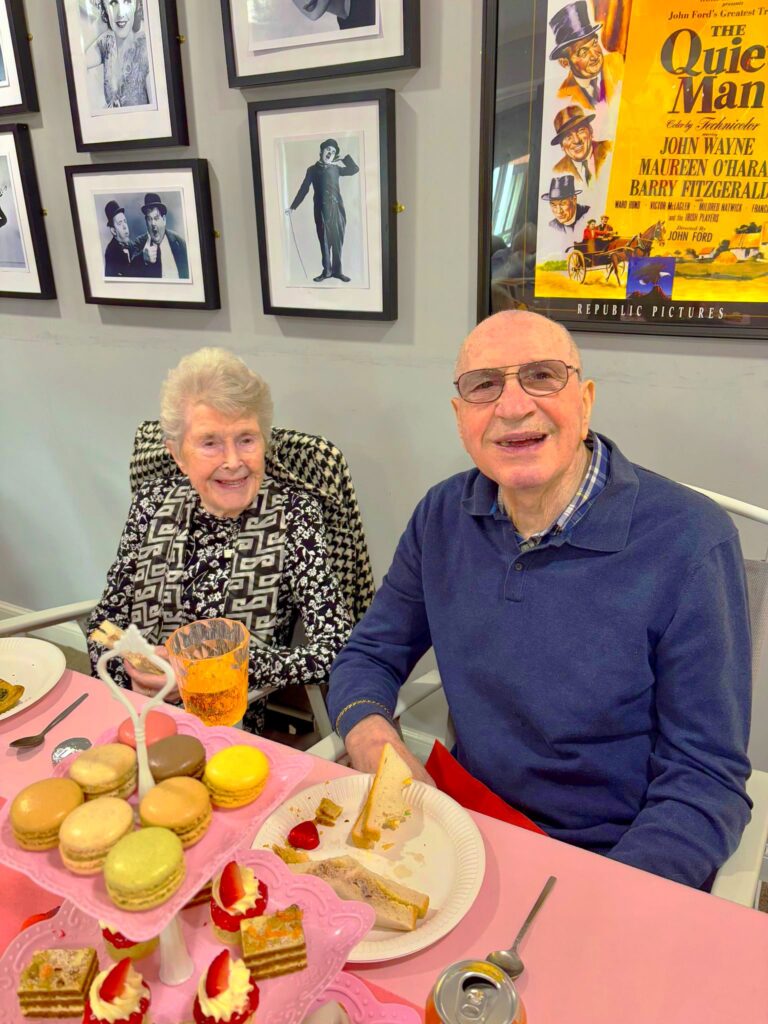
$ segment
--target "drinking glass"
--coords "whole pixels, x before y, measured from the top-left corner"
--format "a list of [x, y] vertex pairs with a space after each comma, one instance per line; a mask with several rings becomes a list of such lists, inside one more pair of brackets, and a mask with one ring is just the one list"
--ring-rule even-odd
[[223, 618], [194, 621], [175, 630], [166, 642], [170, 660], [176, 674], [177, 682], [185, 709], [209, 726], [233, 725], [242, 719], [247, 707], [249, 632], [241, 622]]

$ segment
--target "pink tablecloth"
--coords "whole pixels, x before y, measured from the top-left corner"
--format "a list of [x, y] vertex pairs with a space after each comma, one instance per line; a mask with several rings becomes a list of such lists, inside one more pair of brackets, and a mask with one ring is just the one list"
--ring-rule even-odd
[[[528, 968], [519, 985], [532, 1024], [647, 1024], [658, 1021], [667, 1024], [763, 1024], [768, 1018], [768, 915], [761, 914], [472, 812], [485, 842], [486, 875], [477, 901], [455, 929], [426, 950], [398, 960], [354, 967], [356, 975], [422, 1007], [436, 977], [446, 964], [508, 945], [548, 874], [557, 875], [558, 883], [521, 950]], [[99, 682], [68, 671], [58, 686], [37, 705], [0, 725], [0, 796], [9, 797], [25, 783], [50, 774], [50, 750], [60, 740], [73, 735], [95, 736], [124, 715]], [[0, 867], [0, 940], [12, 930], [6, 920], [18, 922], [34, 910], [56, 904], [58, 898], [42, 896], [32, 885]], [[5, 749], [9, 739], [35, 731], [86, 689], [92, 696], [49, 735], [44, 749], [21, 759]], [[349, 769], [318, 760], [304, 786], [343, 774]]]

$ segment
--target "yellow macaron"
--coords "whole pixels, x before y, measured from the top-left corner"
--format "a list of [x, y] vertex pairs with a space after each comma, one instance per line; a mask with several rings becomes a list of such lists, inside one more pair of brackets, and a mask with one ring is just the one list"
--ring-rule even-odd
[[69, 777], [81, 787], [87, 800], [104, 796], [126, 798], [135, 790], [137, 782], [137, 757], [135, 749], [120, 743], [110, 743], [96, 746], [82, 752], [73, 762], [69, 769]]
[[217, 752], [207, 761], [203, 780], [209, 791], [213, 805], [225, 808], [236, 808], [252, 802], [262, 791], [269, 775], [269, 762], [265, 755], [255, 747], [247, 745], [233, 745]]

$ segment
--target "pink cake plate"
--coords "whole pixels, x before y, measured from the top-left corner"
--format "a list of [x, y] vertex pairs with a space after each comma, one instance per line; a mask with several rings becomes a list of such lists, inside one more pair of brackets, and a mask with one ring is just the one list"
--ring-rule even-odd
[[[239, 850], [236, 856], [239, 864], [251, 867], [268, 888], [267, 913], [296, 904], [303, 910], [308, 966], [302, 971], [258, 982], [261, 995], [257, 1018], [267, 1024], [299, 1024], [309, 1007], [337, 977], [350, 951], [371, 928], [375, 916], [373, 910], [365, 904], [340, 900], [325, 882], [310, 876], [296, 875], [270, 851]], [[96, 949], [101, 969], [112, 963], [105, 951], [98, 923], [71, 902], [65, 902], [54, 917], [31, 926], [14, 939], [0, 960], [0, 1020], [5, 1024], [25, 1024], [16, 995], [19, 976], [35, 950], [54, 947], [69, 948], [91, 946]], [[199, 978], [223, 946], [213, 932], [207, 905], [188, 909], [180, 915], [184, 937], [195, 967], [191, 978], [179, 986], [164, 986], [159, 979], [159, 957], [157, 951], [135, 965], [152, 989], [151, 1018], [154, 1024], [176, 1024], [192, 1020], [192, 1008]], [[372, 1024], [412, 1024], [409, 1017], [385, 1016], [352, 1018]], [[353, 1005], [367, 1006], [357, 986], [351, 996], [343, 996]], [[49, 1019], [49, 1024], [72, 1024], [72, 1018]], [[372, 1007], [378, 1005], [369, 992]]]
[[423, 1018], [415, 1008], [394, 1002], [381, 1003], [373, 994], [363, 981], [353, 975], [342, 971], [329, 985], [323, 993], [308, 1007], [307, 1014], [332, 1001], [338, 1002], [346, 1012], [352, 1024], [422, 1024]]
[[[0, 811], [0, 861], [30, 877], [40, 886], [67, 898], [88, 915], [108, 922], [134, 940], [142, 940], [158, 935], [190, 898], [206, 884], [231, 856], [235, 849], [248, 844], [262, 822], [289, 795], [311, 770], [312, 759], [301, 752], [263, 743], [258, 736], [225, 728], [207, 727], [196, 718], [184, 712], [167, 709], [177, 720], [179, 733], [195, 736], [202, 742], [208, 757], [236, 742], [260, 748], [270, 762], [270, 774], [262, 794], [247, 806], [230, 810], [214, 808], [211, 826], [200, 841], [185, 851], [186, 876], [180, 888], [163, 904], [147, 911], [133, 912], [117, 908], [108, 895], [102, 874], [86, 877], [73, 874], [62, 864], [57, 847], [49, 851], [32, 852], [21, 849], [15, 841], [8, 816], [11, 800]], [[96, 739], [96, 744], [117, 742], [117, 730], [112, 728]], [[65, 759], [52, 771], [55, 776], [66, 776], [70, 759]], [[136, 805], [137, 797], [135, 793], [130, 802]]]

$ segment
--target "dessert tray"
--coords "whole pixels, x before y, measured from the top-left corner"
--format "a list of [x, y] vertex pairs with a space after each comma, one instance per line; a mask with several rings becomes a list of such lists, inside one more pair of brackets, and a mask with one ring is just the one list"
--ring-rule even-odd
[[[350, 949], [367, 933], [375, 917], [372, 909], [362, 904], [341, 900], [319, 879], [294, 875], [273, 853], [241, 850], [237, 854], [238, 863], [249, 866], [268, 887], [268, 914], [296, 903], [303, 909], [308, 968], [277, 978], [258, 981], [260, 995], [257, 1019], [272, 1024], [299, 1024], [312, 1004], [338, 998], [350, 1014], [353, 1024], [409, 1024], [419, 1018], [402, 1014], [408, 1008], [391, 1004], [379, 1004], [362, 983], [345, 981], [333, 987]], [[101, 969], [112, 963], [105, 951], [98, 922], [70, 902], [65, 902], [53, 918], [36, 923], [15, 938], [0, 961], [0, 1020], [5, 1024], [24, 1024], [16, 994], [19, 975], [35, 950], [53, 947], [74, 948], [90, 945], [96, 949]], [[135, 964], [152, 991], [151, 1018], [154, 1024], [173, 1024], [192, 1019], [192, 1006], [199, 978], [223, 947], [211, 928], [208, 905], [186, 909], [180, 914], [181, 926], [194, 967], [191, 977], [181, 985], [167, 986], [160, 983], [158, 950]], [[73, 1024], [73, 1018], [49, 1019], [49, 1024]], [[366, 1015], [369, 1010], [381, 1007], [381, 1015]], [[318, 994], [326, 991], [330, 983], [332, 988], [319, 1001]]]
[[421, 1024], [423, 1017], [416, 1009], [396, 1002], [383, 1003], [376, 999], [364, 982], [352, 974], [341, 972], [330, 984], [323, 994], [308, 1007], [307, 1014], [332, 1001], [338, 1002], [346, 1012], [352, 1024]]
[[271, 848], [272, 844], [285, 845], [288, 832], [299, 822], [313, 818], [319, 801], [325, 796], [344, 808], [333, 828], [319, 826], [320, 846], [308, 853], [310, 859], [317, 860], [347, 855], [355, 858], [367, 868], [394, 881], [425, 893], [430, 897], [430, 907], [425, 917], [411, 933], [375, 928], [350, 952], [349, 963], [378, 962], [412, 954], [433, 944], [456, 926], [474, 903], [485, 874], [485, 851], [482, 836], [470, 815], [449, 796], [430, 786], [415, 782], [405, 790], [404, 799], [412, 815], [395, 831], [383, 832], [381, 841], [372, 850], [358, 849], [348, 842], [349, 832], [368, 794], [372, 776], [357, 774], [317, 784], [291, 796], [264, 821], [253, 842], [253, 849]]
[[[178, 891], [159, 907], [140, 912], [128, 911], [116, 907], [108, 895], [102, 873], [92, 876], [79, 876], [69, 871], [62, 862], [57, 848], [45, 851], [28, 851], [21, 849], [15, 841], [9, 819], [10, 801], [0, 810], [0, 861], [32, 878], [41, 887], [70, 899], [86, 914], [107, 921], [136, 941], [156, 936], [175, 916], [185, 903], [210, 880], [212, 873], [226, 862], [237, 847], [246, 845], [261, 821], [305, 778], [311, 768], [311, 758], [290, 748], [285, 753], [274, 745], [263, 744], [259, 737], [243, 732], [238, 734], [237, 743], [259, 747], [270, 762], [270, 773], [264, 790], [253, 802], [237, 809], [214, 808], [211, 826], [200, 841], [185, 851], [186, 876]], [[180, 733], [197, 737], [205, 747], [207, 758], [233, 742], [231, 728], [206, 727], [196, 718], [183, 712], [173, 712]], [[117, 730], [112, 728], [96, 739], [96, 744], [117, 742]], [[66, 776], [71, 759], [67, 757], [53, 771], [53, 776]], [[134, 805], [139, 801], [135, 793], [129, 800]]]

